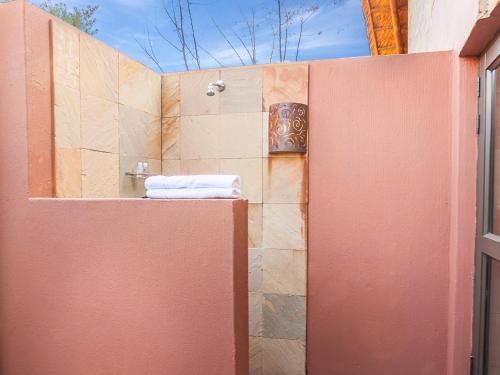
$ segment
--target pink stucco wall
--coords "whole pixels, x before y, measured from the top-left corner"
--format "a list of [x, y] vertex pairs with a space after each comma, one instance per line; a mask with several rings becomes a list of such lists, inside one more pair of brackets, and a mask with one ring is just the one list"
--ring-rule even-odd
[[458, 58], [454, 57], [451, 68], [452, 80], [451, 156], [450, 217], [449, 270], [449, 295], [447, 361], [447, 375], [469, 375], [472, 340], [473, 287], [476, 210], [477, 137], [475, 128], [477, 111], [476, 82], [478, 71], [478, 61], [474, 59]]
[[367, 374], [466, 375], [471, 345], [472, 281], [474, 230], [476, 138], [474, 131], [475, 100], [473, 86], [476, 68], [476, 61], [460, 60], [450, 52], [388, 57], [347, 59], [310, 63], [310, 175], [308, 301], [308, 342], [307, 357], [309, 374], [363, 375]]
[[31, 105], [27, 108], [28, 132], [28, 166], [29, 170], [28, 181], [29, 192], [31, 197], [51, 197], [55, 196], [53, 161], [53, 147], [54, 133], [52, 125], [53, 117], [51, 64], [50, 27], [48, 20], [48, 14], [35, 7], [27, 5], [25, 9], [25, 38], [27, 59], [26, 60], [26, 75], [36, 83], [27, 86], [27, 96], [30, 100]]
[[[30, 95], [42, 81], [29, 68], [32, 58], [46, 58], [31, 54], [27, 48], [30, 31], [25, 28], [31, 24], [29, 7], [22, 2], [0, 4], [0, 98], [0, 217], [0, 374], [56, 375], [91, 374], [246, 374], [248, 369], [247, 276], [247, 243], [246, 202], [237, 200], [178, 201], [29, 199], [29, 162], [28, 141], [38, 106], [46, 99], [43, 88], [37, 95]], [[38, 126], [51, 126], [44, 114]]]

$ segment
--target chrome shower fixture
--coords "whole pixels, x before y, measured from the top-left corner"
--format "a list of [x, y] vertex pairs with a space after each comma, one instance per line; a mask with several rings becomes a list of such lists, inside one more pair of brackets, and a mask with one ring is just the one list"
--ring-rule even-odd
[[220, 92], [224, 91], [226, 87], [224, 82], [223, 80], [219, 80], [213, 83], [209, 83], [207, 91], [207, 96], [214, 96], [216, 93], [216, 91]]
[[126, 172], [125, 175], [131, 178], [136, 179], [145, 179], [151, 176], [148, 172], [149, 164], [148, 162], [138, 162], [134, 172]]

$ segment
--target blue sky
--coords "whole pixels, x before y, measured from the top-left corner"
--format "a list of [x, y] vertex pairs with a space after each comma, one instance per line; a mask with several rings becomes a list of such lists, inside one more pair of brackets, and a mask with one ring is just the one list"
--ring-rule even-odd
[[[142, 51], [136, 40], [144, 41], [148, 31], [156, 54], [161, 63], [162, 71], [176, 71], [185, 70], [182, 55], [161, 38], [155, 29], [159, 29], [165, 37], [172, 41], [176, 41], [176, 35], [163, 10], [163, 2], [170, 4], [170, 0], [65, 0], [68, 5], [82, 6], [88, 4], [99, 5], [97, 16], [97, 27], [99, 31], [96, 37], [124, 53], [152, 68], [158, 70], [154, 63]], [[274, 0], [192, 0], [193, 17], [199, 43], [225, 66], [241, 65], [241, 61], [214, 26], [212, 18], [220, 25], [246, 63], [250, 63], [247, 53], [233, 33], [238, 33], [244, 41], [248, 40], [243, 15], [249, 16], [255, 11], [257, 57], [258, 63], [268, 63], [271, 53], [273, 36], [272, 27], [275, 22]], [[305, 25], [299, 56], [299, 60], [310, 60], [330, 58], [369, 55], [369, 50], [364, 21], [359, 0], [344, 0], [334, 5], [334, 0], [284, 0], [287, 9], [295, 10], [308, 7], [314, 3], [320, 3], [320, 8]], [[298, 36], [298, 23], [290, 31], [287, 60], [294, 61]], [[220, 66], [215, 60], [205, 53], [200, 52], [202, 69]], [[36, 5], [42, 0], [33, 0]]]

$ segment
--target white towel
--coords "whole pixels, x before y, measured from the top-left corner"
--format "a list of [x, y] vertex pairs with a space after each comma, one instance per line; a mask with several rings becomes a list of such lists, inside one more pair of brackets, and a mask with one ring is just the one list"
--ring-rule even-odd
[[225, 198], [239, 198], [241, 194], [240, 190], [236, 188], [199, 188], [195, 189], [155, 189], [147, 190], [146, 195], [148, 198], [157, 199], [202, 199]]
[[189, 176], [154, 176], [150, 177], [145, 180], [145, 187], [147, 190], [158, 189], [186, 189], [209, 188], [233, 188], [240, 189], [240, 177], [236, 175], [191, 175]]

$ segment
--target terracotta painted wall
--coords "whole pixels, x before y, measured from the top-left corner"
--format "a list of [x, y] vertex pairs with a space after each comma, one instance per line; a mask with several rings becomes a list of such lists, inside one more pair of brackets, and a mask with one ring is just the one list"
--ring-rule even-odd
[[471, 345], [472, 271], [474, 241], [476, 137], [474, 131], [474, 92], [475, 62], [457, 59], [451, 52], [377, 58], [362, 58], [310, 63], [310, 173], [307, 360], [309, 374], [363, 375], [367, 374], [466, 375]]
[[[0, 173], [11, 178], [0, 178], [0, 323], [0, 373], [5, 374], [61, 375], [92, 374], [234, 374], [243, 375], [248, 373], [247, 272], [247, 243], [246, 202], [241, 200], [177, 201], [55, 199], [29, 199], [29, 142], [35, 110], [48, 101], [41, 93], [50, 94], [50, 90], [32, 87], [49, 82], [39, 75], [47, 72], [26, 69], [39, 56], [26, 48], [34, 34], [26, 29], [40, 13], [22, 1], [0, 4], [0, 33], [3, 37], [0, 52]], [[41, 117], [36, 123], [49, 126]]]
[[[252, 375], [267, 374], [305, 374], [305, 368], [307, 225], [307, 155], [268, 155], [268, 112], [270, 104], [286, 101], [308, 104], [308, 64], [284, 64], [169, 74], [163, 76], [163, 174], [233, 173], [242, 177], [242, 193], [249, 201], [249, 244], [250, 366]], [[227, 86], [225, 91], [210, 98], [206, 94], [208, 84], [222, 78]]]
[[469, 375], [472, 340], [472, 312], [476, 211], [477, 145], [477, 138], [475, 127], [471, 124], [476, 124], [477, 106], [476, 91], [477, 87], [478, 61], [473, 58], [455, 58], [452, 65], [452, 100], [451, 169], [450, 212], [450, 253], [449, 262], [450, 272], [449, 295], [448, 334], [447, 375]]
[[53, 146], [54, 142], [52, 84], [52, 67], [50, 63], [52, 54], [50, 45], [51, 41], [51, 33], [47, 13], [40, 11], [30, 11], [30, 17], [25, 19], [26, 25], [26, 36], [25, 40], [27, 52], [39, 58], [26, 61], [26, 75], [32, 77], [37, 77], [38, 84], [27, 86], [28, 95], [38, 97], [37, 101], [28, 109], [28, 151], [29, 173], [29, 192], [31, 197], [55, 197], [55, 188], [54, 151]]
[[135, 172], [138, 161], [148, 163], [148, 173], [161, 174], [161, 76], [94, 38], [60, 21], [54, 20], [52, 24], [53, 85], [54, 97], [54, 120], [56, 197], [76, 198], [140, 197], [144, 196], [143, 180], [136, 180], [126, 176], [125, 172]]
[[[305, 373], [307, 177], [307, 156], [272, 156], [267, 153], [267, 129], [269, 104], [288, 100], [307, 104], [308, 88], [308, 64], [291, 64], [217, 70], [165, 75], [161, 89], [159, 76], [85, 34], [57, 20], [49, 22], [50, 16], [34, 8], [29, 8], [38, 22], [30, 31], [39, 35], [45, 58], [32, 65], [46, 67], [42, 76], [46, 91], [54, 93], [54, 106], [50, 106], [50, 98], [43, 95], [47, 117], [41, 128], [48, 129], [49, 150], [55, 157], [54, 187], [57, 197], [137, 197], [143, 195], [142, 181], [135, 183], [123, 174], [132, 170], [137, 161], [149, 161], [152, 173], [159, 173], [159, 158], [163, 159], [163, 174], [235, 173], [242, 176], [243, 194], [249, 201], [249, 261], [250, 333], [252, 374], [275, 372]], [[208, 98], [205, 93], [208, 83], [221, 77], [228, 85], [224, 95]], [[159, 103], [160, 94], [163, 98], [161, 111], [163, 116], [162, 133], [160, 138]], [[34, 188], [41, 181], [33, 171], [37, 167], [31, 162]], [[33, 142], [40, 141], [40, 135], [31, 131]], [[51, 45], [53, 54], [45, 52]], [[53, 192], [45, 192], [42, 196], [51, 196]], [[51, 159], [45, 164], [52, 168]], [[38, 144], [37, 149], [48, 145]], [[51, 58], [53, 69], [50, 77]]]

